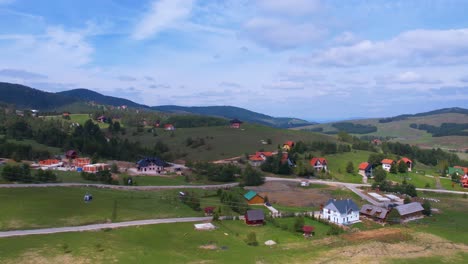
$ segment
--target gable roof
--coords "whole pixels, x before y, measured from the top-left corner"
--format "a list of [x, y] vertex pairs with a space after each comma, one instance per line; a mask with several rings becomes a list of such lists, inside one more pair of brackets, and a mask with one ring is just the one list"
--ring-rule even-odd
[[400, 159], [400, 161], [404, 161], [406, 163], [413, 163], [411, 162], [413, 161], [408, 158], [404, 157]]
[[310, 162], [311, 165], [314, 166], [316, 166], [314, 165], [318, 162], [316, 161], [320, 161], [321, 164], [327, 164], [327, 160], [325, 158], [321, 157], [316, 157], [318, 158], [312, 158]]
[[234, 124], [235, 123], [242, 124], [243, 122], [236, 118], [229, 121], [231, 122], [229, 123]]
[[376, 217], [380, 219], [385, 219], [389, 211], [387, 209], [376, 206], [374, 205], [367, 204], [363, 205], [360, 211], [360, 213], [371, 216]]
[[347, 214], [351, 211], [349, 210], [355, 211], [359, 211], [359, 207], [354, 203], [352, 199], [339, 200], [333, 199], [329, 199], [324, 209], [328, 209], [337, 211], [341, 214]]
[[154, 164], [158, 166], [165, 167], [169, 167], [169, 165], [168, 163], [164, 161], [159, 158], [155, 157], [147, 157], [143, 159], [142, 159], [137, 162], [138, 167], [146, 167], [150, 165], [150, 164]]
[[383, 164], [392, 164], [395, 162], [391, 159], [384, 159], [380, 162]]
[[315, 228], [312, 226], [304, 225], [302, 229], [304, 232], [308, 233], [313, 232]]
[[257, 192], [250, 190], [252, 191], [250, 191], [245, 194], [244, 193], [244, 198], [245, 198], [250, 201], [252, 199], [259, 194], [255, 193]]
[[264, 220], [264, 211], [259, 209], [255, 209], [257, 210], [249, 210], [246, 212], [247, 218], [249, 221], [253, 221]]
[[417, 212], [423, 211], [424, 209], [420, 203], [418, 202], [414, 202], [410, 203], [402, 205], [395, 207], [395, 208], [401, 216], [406, 215]]
[[359, 165], [359, 170], [368, 170], [370, 165], [368, 162], [364, 162]]
[[292, 148], [294, 145], [295, 144], [294, 141], [286, 141], [283, 145], [283, 146], [286, 145]]

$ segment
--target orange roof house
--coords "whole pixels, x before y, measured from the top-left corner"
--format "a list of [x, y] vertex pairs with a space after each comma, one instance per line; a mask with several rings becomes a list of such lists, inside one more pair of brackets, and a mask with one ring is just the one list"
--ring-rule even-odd
[[289, 151], [294, 147], [295, 143], [292, 141], [286, 141], [283, 145], [283, 150], [288, 151]]
[[407, 164], [408, 170], [408, 171], [412, 171], [412, 164], [413, 164], [412, 160], [411, 160], [408, 158], [405, 157], [401, 158], [398, 162], [398, 163], [403, 162], [405, 162]]
[[387, 171], [390, 171], [391, 166], [396, 162], [391, 159], [384, 159], [380, 162], [382, 163], [382, 168]]
[[103, 163], [97, 163], [95, 164], [91, 164], [83, 166], [83, 171], [86, 172], [91, 173], [95, 173], [99, 171], [110, 170], [110, 165]]
[[45, 160], [39, 161], [39, 165], [41, 166], [45, 166], [58, 165], [60, 162], [60, 160], [54, 159], [49, 159]]
[[322, 157], [315, 157], [310, 160], [310, 165], [314, 167], [317, 171], [319, 171], [323, 169], [325, 169], [326, 172], [328, 168], [327, 167], [328, 163], [326, 159]]
[[255, 152], [257, 153], [253, 155], [249, 155], [249, 163], [253, 166], [260, 166], [267, 158], [272, 156], [274, 154], [271, 152]]
[[91, 162], [90, 158], [77, 158], [73, 160], [73, 165], [77, 167], [82, 167], [86, 165], [89, 165]]

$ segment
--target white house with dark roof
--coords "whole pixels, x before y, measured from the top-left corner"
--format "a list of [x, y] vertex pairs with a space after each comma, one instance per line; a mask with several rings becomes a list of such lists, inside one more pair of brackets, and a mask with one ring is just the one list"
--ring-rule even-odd
[[325, 206], [323, 208], [321, 217], [333, 223], [337, 224], [341, 224], [345, 225], [352, 224], [359, 221], [359, 208], [351, 199], [339, 200], [333, 199], [329, 199]]
[[162, 160], [158, 158], [154, 157], [147, 157], [143, 159], [142, 159], [137, 162], [137, 168], [138, 172], [159, 174], [165, 172], [165, 168], [170, 166], [169, 164]]

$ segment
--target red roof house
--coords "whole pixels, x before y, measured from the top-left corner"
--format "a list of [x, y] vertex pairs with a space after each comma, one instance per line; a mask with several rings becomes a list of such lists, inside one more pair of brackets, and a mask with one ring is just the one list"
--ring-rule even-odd
[[230, 120], [230, 127], [232, 128], [236, 128], [236, 129], [240, 128], [240, 127], [243, 122], [238, 119], [232, 119], [234, 120]]
[[304, 225], [302, 229], [304, 233], [304, 236], [311, 236], [311, 235], [315, 228], [312, 226], [310, 226]]
[[319, 171], [323, 169], [326, 171], [327, 171], [327, 165], [328, 163], [326, 159], [321, 157], [315, 157], [317, 158], [312, 158], [310, 162], [310, 165], [314, 167], [317, 171]]
[[382, 168], [387, 171], [390, 171], [391, 166], [396, 162], [391, 159], [384, 159], [380, 162], [382, 163]]
[[205, 207], [204, 210], [206, 216], [210, 216], [213, 215], [215, 209], [216, 208], [211, 206], [209, 207]]
[[288, 151], [289, 151], [293, 148], [295, 144], [294, 141], [286, 141], [283, 145], [283, 150]]
[[361, 175], [368, 178], [372, 177], [372, 165], [370, 163], [366, 162], [361, 162], [358, 168], [360, 176]]
[[65, 154], [66, 158], [69, 159], [74, 159], [78, 157], [78, 153], [74, 150], [68, 150]]
[[401, 162], [405, 162], [407, 164], [408, 170], [409, 171], [413, 170], [412, 169], [412, 164], [413, 164], [412, 160], [411, 160], [408, 158], [405, 157], [401, 158], [398, 162], [398, 163]]
[[164, 130], [169, 131], [174, 131], [175, 129], [174, 125], [170, 124], [165, 124], [164, 126]]
[[271, 152], [255, 152], [257, 153], [253, 155], [249, 155], [249, 163], [253, 166], [260, 166], [267, 158], [272, 156], [274, 154]]

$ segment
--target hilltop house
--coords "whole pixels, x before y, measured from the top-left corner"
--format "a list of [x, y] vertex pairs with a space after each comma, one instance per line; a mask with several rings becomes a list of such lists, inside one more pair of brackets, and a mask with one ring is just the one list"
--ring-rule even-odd
[[391, 159], [384, 159], [380, 162], [382, 163], [382, 167], [385, 171], [389, 172], [391, 167], [391, 166], [395, 164], [395, 163], [396, 162]]
[[257, 153], [253, 155], [249, 155], [249, 162], [252, 166], [257, 167], [264, 163], [268, 157], [270, 157], [274, 154], [271, 152], [255, 152]]
[[243, 122], [236, 118], [237, 119], [230, 120], [230, 127], [233, 128], [239, 129], [241, 125]]
[[398, 162], [398, 163], [403, 162], [405, 162], [407, 164], [408, 170], [410, 173], [412, 170], [412, 164], [413, 164], [412, 160], [411, 160], [408, 158], [405, 157], [401, 158]]
[[99, 116], [96, 120], [101, 123], [102, 123], [106, 122], [107, 118], [103, 115]]
[[423, 214], [422, 213], [424, 209], [420, 203], [418, 202], [411, 202], [413, 203], [404, 204], [393, 208], [388, 216], [388, 221], [395, 223], [404, 223], [415, 220], [423, 218]]
[[363, 176], [363, 177], [372, 178], [372, 164], [371, 164], [367, 162], [364, 162], [360, 164], [358, 170], [359, 168], [359, 174]]
[[164, 130], [169, 131], [174, 131], [175, 129], [174, 125], [170, 124], [165, 124], [164, 126]]
[[264, 198], [256, 193], [256, 192], [251, 190], [245, 194], [244, 193], [244, 197], [247, 201], [249, 205], [251, 205], [258, 204], [263, 205], [265, 202]]
[[265, 220], [264, 211], [259, 209], [255, 209], [257, 210], [248, 210], [245, 215], [245, 220], [246, 224], [251, 225], [263, 225]]
[[164, 172], [166, 167], [169, 167], [169, 164], [162, 160], [158, 158], [154, 157], [149, 157], [142, 159], [137, 162], [137, 170], [140, 172], [153, 173], [160, 174]]
[[341, 224], [345, 225], [352, 224], [359, 221], [359, 208], [351, 199], [339, 200], [333, 199], [329, 199], [325, 206], [323, 208], [321, 213], [322, 215], [321, 217], [327, 220], [336, 224]]
[[364, 204], [366, 205], [363, 205], [360, 211], [360, 214], [372, 219], [377, 222], [384, 223], [386, 220], [389, 212], [387, 209], [377, 206], [368, 204]]
[[292, 141], [286, 141], [283, 145], [283, 149], [284, 151], [288, 151], [288, 152], [294, 147], [295, 143]]
[[328, 163], [326, 159], [321, 157], [316, 157], [318, 158], [312, 158], [310, 162], [310, 164], [315, 170], [319, 171], [323, 170], [327, 171], [328, 170], [327, 165]]

